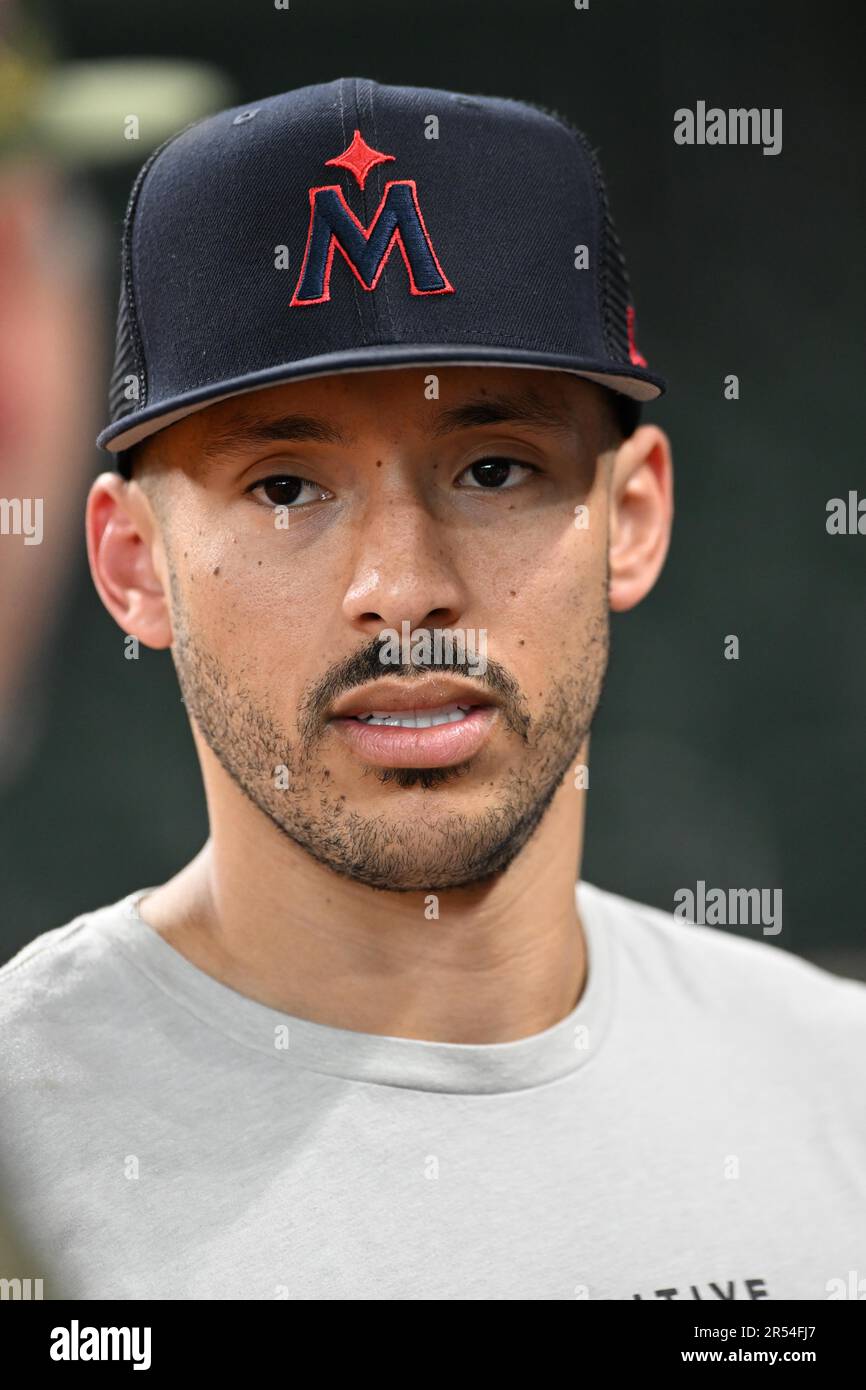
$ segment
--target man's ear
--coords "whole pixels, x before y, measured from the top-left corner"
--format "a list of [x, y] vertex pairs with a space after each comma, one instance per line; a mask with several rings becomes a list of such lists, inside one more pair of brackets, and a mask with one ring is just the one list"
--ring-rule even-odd
[[92, 578], [103, 603], [122, 630], [151, 648], [162, 649], [169, 647], [173, 641], [167, 579], [167, 564], [157, 522], [150, 501], [138, 482], [125, 480], [116, 473], [104, 472], [92, 484], [87, 500], [86, 517], [87, 550]]
[[611, 467], [609, 545], [609, 600], [612, 611], [627, 611], [641, 601], [653, 586], [661, 570], [668, 550], [673, 514], [673, 488], [671, 448], [667, 435], [656, 425], [641, 425], [618, 449]]

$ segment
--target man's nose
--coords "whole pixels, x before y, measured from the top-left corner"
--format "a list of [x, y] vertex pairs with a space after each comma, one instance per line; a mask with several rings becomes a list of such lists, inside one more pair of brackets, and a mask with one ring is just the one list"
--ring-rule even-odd
[[467, 589], [455, 557], [453, 533], [435, 517], [422, 497], [411, 486], [392, 486], [369, 502], [359, 526], [359, 538], [353, 554], [352, 574], [343, 601], [343, 613], [356, 629], [369, 638], [385, 627], [400, 631], [402, 622], [409, 621], [411, 629], [458, 626], [467, 606]]

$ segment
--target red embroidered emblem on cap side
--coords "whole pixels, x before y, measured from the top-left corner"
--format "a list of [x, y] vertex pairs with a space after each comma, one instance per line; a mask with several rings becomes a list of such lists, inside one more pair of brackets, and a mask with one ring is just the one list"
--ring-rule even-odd
[[626, 312], [628, 341], [629, 349], [629, 358], [633, 365], [647, 367], [648, 363], [638, 349], [635, 340], [635, 310], [633, 306], [629, 305]]

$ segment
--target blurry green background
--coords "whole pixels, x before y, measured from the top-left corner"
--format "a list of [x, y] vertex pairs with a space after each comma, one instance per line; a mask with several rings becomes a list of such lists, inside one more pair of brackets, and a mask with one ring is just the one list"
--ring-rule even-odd
[[[58, 0], [31, 7], [60, 62], [124, 58], [184, 59], [216, 68], [230, 83], [228, 105], [343, 74], [529, 99], [557, 109], [584, 128], [600, 152], [635, 294], [638, 343], [652, 366], [670, 378], [668, 397], [644, 411], [673, 438], [677, 513], [672, 553], [656, 591], [633, 614], [613, 619], [613, 660], [593, 740], [585, 878], [668, 910], [679, 887], [782, 887], [785, 930], [773, 943], [866, 978], [863, 908], [866, 657], [864, 606], [866, 537], [830, 537], [825, 528], [827, 499], [866, 487], [861, 438], [863, 350], [863, 83], [854, 4], [593, 0], [584, 13], [567, 0], [422, 4], [295, 0], [283, 11], [268, 2]], [[138, 663], [123, 659], [123, 639], [92, 590], [79, 526], [40, 672], [26, 707], [34, 729], [22, 763], [0, 793], [0, 960], [38, 933], [174, 872], [198, 849], [207, 831], [196, 761], [168, 654], [142, 651]], [[99, 308], [107, 324], [100, 374], [107, 380], [125, 198], [144, 149], [133, 163], [83, 154], [64, 175], [101, 221]], [[783, 107], [783, 151], [767, 158], [756, 147], [678, 147], [673, 140], [673, 111], [701, 100], [715, 106]], [[69, 438], [70, 455], [87, 453], [90, 477], [106, 464], [89, 439]], [[741, 400], [724, 400], [722, 378], [733, 371], [740, 377]], [[724, 636], [740, 636], [740, 661], [723, 660]]]

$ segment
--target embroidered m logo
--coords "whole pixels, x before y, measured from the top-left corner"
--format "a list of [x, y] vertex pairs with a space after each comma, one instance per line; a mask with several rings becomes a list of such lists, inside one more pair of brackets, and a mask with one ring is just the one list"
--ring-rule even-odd
[[386, 184], [382, 198], [368, 227], [364, 227], [348, 206], [339, 185], [310, 188], [310, 221], [303, 263], [291, 305], [296, 306], [322, 303], [330, 300], [330, 277], [335, 248], [339, 250], [363, 288], [368, 291], [374, 290], [395, 245], [399, 247], [408, 275], [412, 295], [454, 293], [439, 263], [421, 213], [414, 180], [392, 180]]

